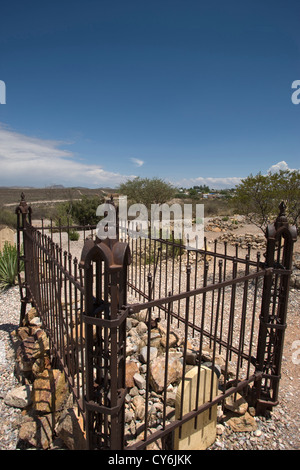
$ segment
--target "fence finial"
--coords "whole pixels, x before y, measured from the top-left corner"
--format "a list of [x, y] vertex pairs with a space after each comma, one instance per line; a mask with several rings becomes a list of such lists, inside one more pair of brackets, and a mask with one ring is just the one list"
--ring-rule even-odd
[[28, 210], [28, 206], [26, 200], [25, 201], [25, 196], [24, 192], [22, 192], [20, 197], [21, 197], [19, 204], [16, 209], [16, 213], [20, 212], [24, 214], [27, 214]]
[[287, 226], [288, 224], [288, 220], [286, 214], [286, 205], [284, 201], [282, 201], [279, 206], [279, 214], [275, 222], [275, 226], [276, 230], [282, 226]]

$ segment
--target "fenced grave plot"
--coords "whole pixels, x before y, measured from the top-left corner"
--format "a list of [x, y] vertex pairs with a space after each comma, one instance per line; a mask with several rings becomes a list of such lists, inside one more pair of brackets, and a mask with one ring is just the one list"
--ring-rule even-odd
[[[43, 325], [49, 335], [52, 352], [64, 371], [82, 417], [86, 431], [88, 449], [148, 449], [152, 446], [163, 448], [174, 448], [174, 436], [184, 436], [184, 426], [194, 421], [194, 430], [205, 415], [211, 417], [216, 405], [223, 405], [226, 398], [240, 393], [261, 410], [277, 404], [293, 245], [296, 237], [295, 229], [287, 224], [283, 205], [277, 221], [268, 228], [266, 254], [260, 255], [249, 248], [244, 258], [237, 249], [234, 257], [228, 255], [225, 242], [222, 250], [216, 242], [213, 249], [189, 249], [172, 236], [167, 239], [129, 239], [105, 240], [89, 237], [82, 248], [78, 259], [62, 249], [62, 244], [53, 242], [54, 232], [34, 228], [31, 223], [31, 212], [23, 197], [18, 210], [18, 238], [19, 260], [25, 262], [25, 283], [19, 278], [22, 307], [21, 318], [28, 303], [32, 303], [40, 314]], [[193, 405], [186, 409], [185, 389], [192, 369], [196, 386]], [[199, 392], [203, 386], [203, 380], [210, 380], [209, 397], [202, 401]], [[210, 379], [203, 379], [201, 370], [210, 370]], [[219, 383], [215, 390], [215, 375]]]

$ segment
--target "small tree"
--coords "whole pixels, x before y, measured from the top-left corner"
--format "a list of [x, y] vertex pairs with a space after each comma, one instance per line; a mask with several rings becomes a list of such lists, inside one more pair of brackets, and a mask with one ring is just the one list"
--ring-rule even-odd
[[279, 170], [281, 171], [264, 175], [259, 173], [255, 176], [251, 175], [244, 179], [236, 188], [236, 193], [232, 200], [233, 205], [238, 212], [247, 216], [250, 221], [261, 228], [264, 231], [267, 225], [272, 222], [278, 213], [278, 208], [281, 201], [284, 201], [286, 205], [286, 214], [291, 224], [297, 225], [300, 217], [300, 171]]
[[96, 214], [97, 207], [104, 202], [104, 199], [96, 196], [94, 197], [89, 197], [84, 195], [81, 200], [75, 201], [71, 200], [65, 203], [60, 204], [57, 208], [57, 214], [55, 220], [57, 225], [67, 226], [69, 221], [69, 225], [77, 224], [82, 225], [95, 225], [99, 222], [99, 218]]
[[72, 201], [71, 214], [74, 220], [81, 225], [88, 224], [93, 225], [97, 225], [99, 221], [99, 216], [96, 215], [97, 207], [104, 202], [104, 198], [97, 197], [97, 196], [93, 197], [89, 197], [84, 195], [80, 201]]
[[143, 204], [149, 209], [151, 206], [151, 204], [162, 204], [167, 202], [172, 199], [175, 195], [175, 189], [170, 184], [165, 182], [161, 179], [157, 178], [150, 179], [137, 177], [137, 178], [128, 181], [120, 185], [119, 190], [120, 194], [126, 195], [131, 203], [138, 203]]

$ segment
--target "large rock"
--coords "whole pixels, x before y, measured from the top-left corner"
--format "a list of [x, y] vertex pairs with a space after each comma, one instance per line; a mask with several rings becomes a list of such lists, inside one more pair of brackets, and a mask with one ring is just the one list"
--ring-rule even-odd
[[51, 413], [50, 415], [40, 416], [42, 417], [34, 416], [26, 416], [19, 430], [19, 445], [23, 447], [31, 447], [40, 448], [44, 450], [49, 449], [52, 444], [53, 433], [54, 427], [54, 421], [53, 416]]
[[5, 404], [9, 406], [19, 408], [21, 409], [26, 408], [31, 405], [32, 401], [31, 394], [32, 386], [30, 385], [23, 385], [16, 387], [8, 392], [4, 399]]
[[225, 401], [225, 408], [239, 415], [243, 415], [247, 412], [248, 408], [248, 404], [246, 400], [238, 393], [237, 392], [236, 396], [233, 394], [226, 398]]
[[248, 432], [255, 431], [257, 428], [257, 424], [255, 418], [251, 416], [247, 411], [245, 415], [237, 417], [233, 417], [228, 420], [227, 423], [231, 428], [233, 432]]
[[38, 313], [36, 309], [33, 306], [32, 308], [28, 310], [25, 314], [25, 316], [23, 320], [23, 326], [25, 326], [29, 324], [35, 317], [38, 317]]
[[139, 347], [140, 340], [138, 336], [134, 337], [133, 336], [129, 336], [126, 340], [126, 356], [130, 356], [133, 355], [138, 351]]
[[139, 323], [136, 328], [137, 333], [141, 336], [146, 333], [147, 333], [148, 329], [147, 325], [143, 322], [142, 321], [140, 322]]
[[134, 381], [134, 382], [136, 385], [140, 390], [145, 388], [146, 386], [146, 381], [144, 377], [140, 374], [139, 373], [135, 373], [133, 377]]
[[64, 409], [55, 428], [56, 435], [62, 440], [68, 449], [73, 450], [86, 450], [87, 448], [86, 438], [85, 434], [83, 430], [83, 426], [82, 419], [77, 414], [74, 407], [71, 406]]
[[33, 407], [36, 411], [44, 414], [59, 411], [66, 400], [68, 395], [68, 386], [64, 374], [60, 371], [56, 369], [50, 370], [46, 369], [42, 374], [38, 375], [33, 384], [32, 397], [33, 403]]
[[[151, 362], [150, 367], [150, 383], [155, 392], [159, 393], [163, 391], [164, 387], [165, 373], [165, 355], [156, 358]], [[183, 366], [181, 361], [175, 356], [170, 356], [168, 363], [167, 386], [171, 383], [176, 383], [181, 378]]]
[[30, 335], [30, 328], [27, 326], [22, 326], [17, 329], [17, 333], [19, 337], [22, 341], [29, 337]]
[[[16, 358], [16, 366], [17, 374], [26, 374], [31, 372], [34, 364], [37, 360], [44, 359], [48, 357], [49, 349], [49, 340], [44, 330], [38, 328], [34, 330], [34, 333], [29, 336], [26, 336], [30, 330], [23, 327], [19, 329], [19, 337], [24, 338], [20, 343], [17, 349]], [[41, 370], [40, 366], [38, 370]]]
[[[147, 363], [148, 353], [148, 348], [149, 347], [145, 346], [140, 350], [140, 359], [143, 364]], [[154, 360], [157, 356], [158, 355], [158, 351], [156, 347], [152, 347], [152, 345], [149, 349], [149, 353], [150, 358], [149, 359], [150, 361]]]
[[178, 342], [178, 337], [174, 332], [170, 332], [168, 339], [166, 335], [162, 336], [161, 340], [161, 344], [165, 349], [167, 345], [167, 343], [169, 348], [176, 346]]
[[127, 361], [126, 364], [126, 380], [125, 378], [126, 383], [126, 387], [130, 388], [134, 387], [135, 383], [133, 378], [136, 373], [139, 373], [139, 367], [137, 362], [135, 361]]
[[24, 362], [30, 361], [31, 360], [32, 361], [39, 357], [43, 354], [40, 350], [38, 342], [37, 342], [33, 336], [28, 336], [27, 338], [23, 340], [18, 348], [17, 353], [17, 358], [21, 358]]
[[50, 358], [47, 356], [46, 356], [36, 359], [32, 366], [32, 373], [35, 378], [37, 376], [44, 372], [45, 369], [51, 369], [51, 365]]
[[145, 417], [145, 402], [144, 398], [138, 395], [139, 396], [135, 396], [132, 400], [132, 404], [134, 409], [134, 415], [136, 420], [143, 420]]

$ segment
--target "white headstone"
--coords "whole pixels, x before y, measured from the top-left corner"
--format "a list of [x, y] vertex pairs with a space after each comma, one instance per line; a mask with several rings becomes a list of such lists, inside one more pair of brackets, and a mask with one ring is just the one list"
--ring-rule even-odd
[[[214, 443], [216, 436], [217, 412], [217, 404], [211, 408], [197, 415], [197, 424], [195, 429], [195, 418], [193, 418], [181, 426], [181, 435], [178, 427], [174, 434], [174, 450], [204, 450]], [[184, 395], [182, 416], [195, 409], [198, 377], [198, 367], [196, 366], [185, 375], [184, 386]], [[200, 377], [198, 397], [198, 407], [210, 401], [211, 393], [212, 370], [206, 367], [202, 366], [200, 370]], [[178, 388], [175, 406], [175, 420], [180, 418], [180, 413], [182, 390], [182, 382]], [[214, 372], [212, 400], [217, 395], [218, 389], [218, 380], [217, 376]]]

